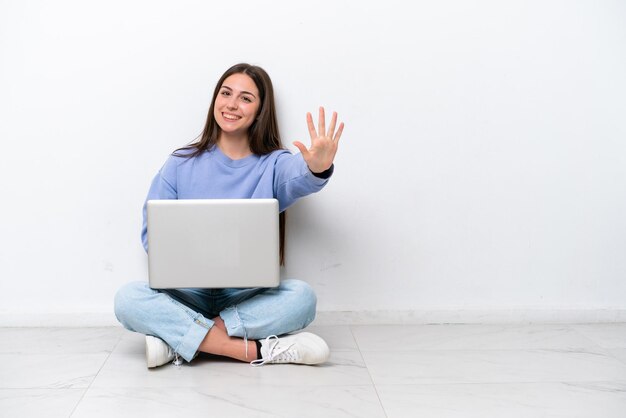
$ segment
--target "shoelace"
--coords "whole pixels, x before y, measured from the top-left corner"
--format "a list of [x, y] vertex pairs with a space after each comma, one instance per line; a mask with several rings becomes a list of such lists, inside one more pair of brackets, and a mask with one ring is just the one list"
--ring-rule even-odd
[[180, 367], [183, 363], [182, 359], [180, 358], [179, 357], [178, 353], [174, 352], [175, 360], [174, 358], [173, 364], [176, 366]]
[[264, 340], [268, 347], [267, 354], [264, 358], [255, 360], [250, 363], [253, 366], [261, 366], [267, 363], [287, 363], [297, 361], [297, 352], [294, 350], [290, 350], [294, 343], [286, 346], [279, 347], [280, 339], [275, 335], [271, 335]]
[[166, 344], [166, 351], [167, 349], [166, 356], [170, 358], [174, 356], [174, 361], [173, 359], [172, 364], [179, 367], [183, 364], [183, 360], [179, 355], [177, 352], [175, 352], [173, 348], [168, 345], [163, 341], [164, 344]]

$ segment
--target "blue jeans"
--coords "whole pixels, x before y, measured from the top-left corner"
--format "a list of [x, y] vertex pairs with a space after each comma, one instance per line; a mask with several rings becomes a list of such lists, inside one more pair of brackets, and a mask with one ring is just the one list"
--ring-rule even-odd
[[191, 361], [197, 352], [199, 346], [215, 322], [210, 319], [220, 316], [224, 322], [229, 336], [253, 339], [261, 339], [273, 335], [281, 335], [304, 328], [314, 320], [316, 308], [316, 295], [307, 283], [297, 280], [283, 280], [277, 288], [215, 289], [171, 289], [155, 290], [150, 288], [146, 282], [132, 282], [119, 289], [115, 297], [115, 315], [122, 325], [129, 330], [161, 338], [181, 356], [187, 361]]

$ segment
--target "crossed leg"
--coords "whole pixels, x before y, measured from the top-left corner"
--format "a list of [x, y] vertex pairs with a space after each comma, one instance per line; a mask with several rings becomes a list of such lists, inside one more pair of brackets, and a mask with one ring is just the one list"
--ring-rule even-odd
[[209, 331], [199, 346], [198, 350], [202, 352], [224, 356], [246, 362], [249, 362], [257, 359], [257, 348], [255, 340], [247, 340], [247, 351], [246, 348], [246, 340], [236, 337], [230, 337], [227, 333], [225, 323], [218, 315], [216, 318], [213, 318], [214, 325]]

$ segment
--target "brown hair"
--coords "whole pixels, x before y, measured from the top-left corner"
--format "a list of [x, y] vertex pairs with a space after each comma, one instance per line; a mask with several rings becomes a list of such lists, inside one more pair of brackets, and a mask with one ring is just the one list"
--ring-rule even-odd
[[[220, 128], [214, 117], [214, 111], [215, 101], [220, 89], [226, 78], [239, 73], [248, 75], [254, 82], [259, 92], [260, 104], [254, 123], [249, 128], [248, 135], [250, 150], [256, 155], [264, 155], [280, 149], [284, 149], [280, 137], [276, 114], [273, 86], [270, 78], [266, 71], [260, 67], [241, 62], [229, 68], [218, 81], [214, 91], [203, 132], [195, 142], [174, 151], [173, 155], [191, 158], [195, 157], [212, 148], [216, 145], [219, 137]], [[284, 253], [285, 241], [286, 214], [284, 210], [279, 216], [279, 230], [280, 244], [279, 248], [280, 264], [284, 266], [285, 260]]]

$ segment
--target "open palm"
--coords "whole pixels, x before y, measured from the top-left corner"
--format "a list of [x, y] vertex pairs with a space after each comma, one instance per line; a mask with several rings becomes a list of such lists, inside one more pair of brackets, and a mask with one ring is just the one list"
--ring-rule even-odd
[[305, 145], [298, 141], [292, 142], [300, 151], [310, 170], [314, 173], [320, 173], [330, 168], [333, 163], [338, 147], [338, 145], [344, 126], [341, 122], [336, 132], [337, 113], [333, 112], [328, 130], [326, 130], [325, 123], [325, 112], [323, 107], [319, 108], [318, 128], [316, 131], [311, 113], [307, 113], [307, 123], [309, 132], [311, 139], [311, 146], [307, 149]]

